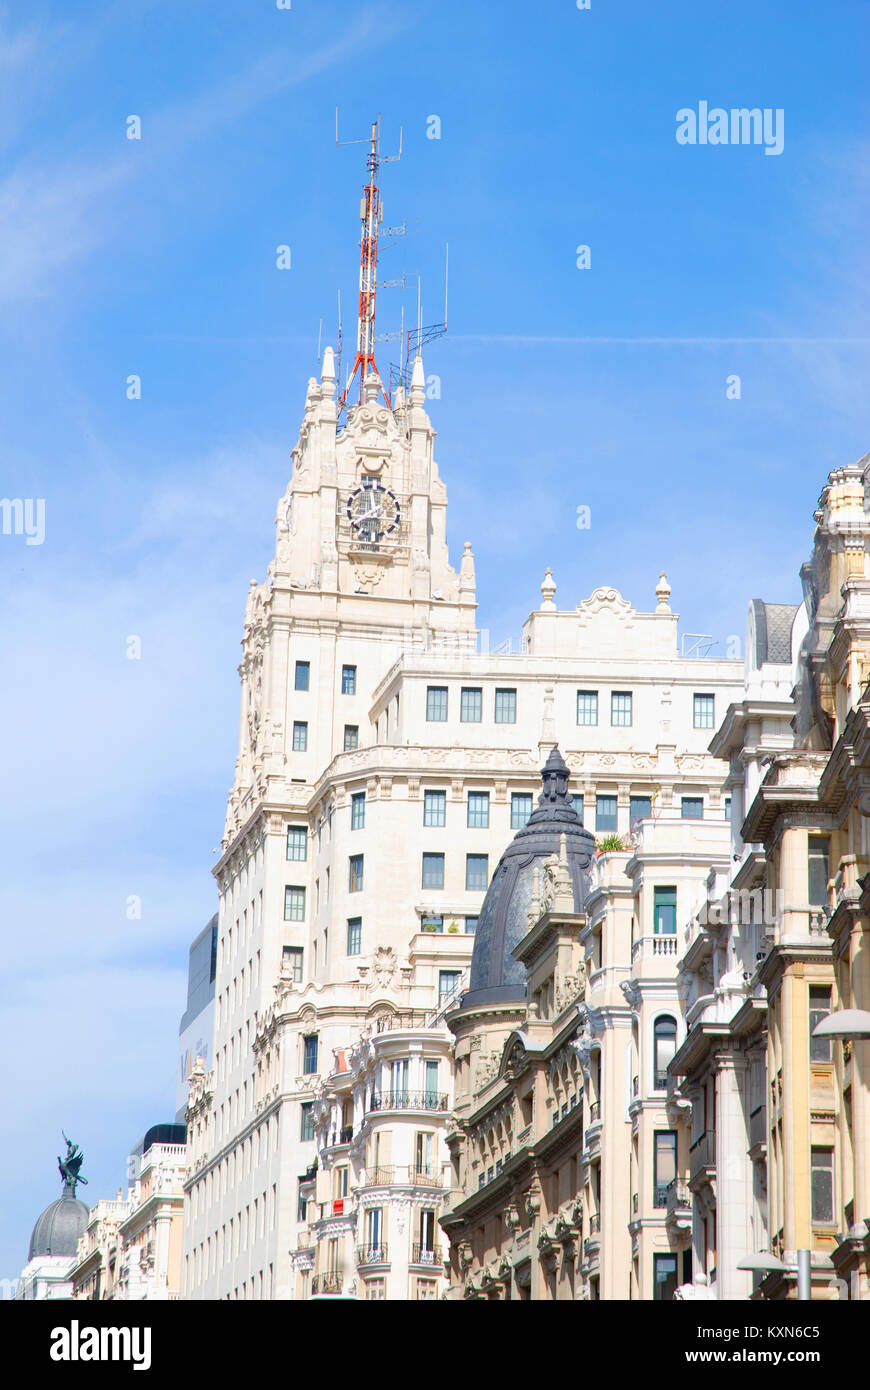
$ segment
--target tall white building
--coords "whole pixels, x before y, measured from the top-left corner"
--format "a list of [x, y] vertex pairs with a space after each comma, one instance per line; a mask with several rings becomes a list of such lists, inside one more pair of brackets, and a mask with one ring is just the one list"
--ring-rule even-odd
[[[531, 813], [546, 755], [558, 741], [572, 774], [571, 790], [590, 830], [627, 837], [630, 825], [660, 807], [691, 818], [723, 815], [722, 770], [705, 748], [727, 705], [743, 691], [741, 663], [681, 658], [666, 578], [659, 578], [654, 612], [639, 612], [613, 588], [601, 588], [569, 611], [558, 611], [549, 570], [516, 654], [478, 652], [474, 559], [467, 541], [455, 568], [447, 555], [447, 492], [437, 467], [421, 357], [389, 403], [370, 365], [357, 403], [340, 412], [333, 351], [325, 349], [320, 380], [310, 379], [289, 485], [277, 508], [276, 551], [264, 584], [250, 583], [242, 644], [239, 752], [217, 877], [220, 892], [213, 1065], [194, 1067], [190, 1088], [183, 1289], [186, 1298], [294, 1299], [316, 1290], [372, 1297], [349, 1251], [387, 1243], [358, 1225], [366, 1203], [351, 1190], [334, 1213], [318, 1210], [317, 1244], [344, 1241], [335, 1278], [319, 1279], [308, 1257], [311, 1180], [325, 1081], [342, 1075], [343, 1054], [379, 1032], [414, 1034], [466, 981], [479, 909], [500, 854]], [[373, 1127], [363, 1099], [383, 1090], [350, 1085], [348, 1120], [356, 1147], [349, 1168], [362, 1193], [369, 1163], [404, 1170], [403, 1201], [433, 1203], [431, 1162], [419, 1192], [411, 1179], [432, 1130], [424, 1104], [401, 1161], [370, 1160]], [[428, 1074], [411, 1092], [451, 1094], [451, 1081]], [[364, 1052], [380, 1065], [402, 1061], [385, 1043]]]

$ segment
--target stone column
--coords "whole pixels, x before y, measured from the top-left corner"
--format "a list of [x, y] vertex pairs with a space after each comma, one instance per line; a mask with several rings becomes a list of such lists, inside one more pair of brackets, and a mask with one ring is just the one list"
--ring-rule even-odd
[[745, 1299], [752, 1291], [751, 1273], [739, 1271], [736, 1266], [747, 1255], [750, 1235], [751, 1163], [748, 1157], [749, 1142], [746, 1127], [746, 1092], [748, 1069], [745, 1057], [739, 1052], [720, 1050], [714, 1056], [717, 1098], [716, 1153], [717, 1192], [717, 1296], [720, 1300]]

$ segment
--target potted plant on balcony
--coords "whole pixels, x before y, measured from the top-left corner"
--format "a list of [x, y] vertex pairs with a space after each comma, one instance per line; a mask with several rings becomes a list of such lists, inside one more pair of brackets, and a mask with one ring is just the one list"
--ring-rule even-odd
[[618, 834], [612, 833], [603, 836], [597, 845], [598, 854], [606, 854], [612, 852], [623, 852], [625, 848], [622, 838]]

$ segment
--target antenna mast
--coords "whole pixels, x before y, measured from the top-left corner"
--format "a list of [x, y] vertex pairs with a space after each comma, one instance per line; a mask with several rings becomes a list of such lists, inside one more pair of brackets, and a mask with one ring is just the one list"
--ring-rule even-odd
[[[359, 402], [363, 402], [365, 378], [371, 373], [380, 377], [374, 355], [378, 249], [380, 225], [383, 219], [378, 176], [382, 158], [380, 152], [380, 117], [372, 125], [367, 163], [369, 172], [368, 182], [364, 186], [360, 209], [361, 223], [359, 294], [356, 356], [344, 391], [338, 403], [339, 412], [344, 406], [355, 378], [359, 375]], [[336, 110], [336, 143], [365, 143], [362, 141], [338, 142], [338, 114]], [[381, 390], [388, 407], [391, 403], [386, 389], [381, 382]]]

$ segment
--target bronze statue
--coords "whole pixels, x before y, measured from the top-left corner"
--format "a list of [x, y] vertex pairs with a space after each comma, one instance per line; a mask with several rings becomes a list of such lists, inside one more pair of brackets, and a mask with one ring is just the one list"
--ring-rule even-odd
[[69, 1140], [62, 1130], [63, 1137], [67, 1145], [67, 1154], [63, 1159], [58, 1155], [58, 1164], [60, 1173], [64, 1183], [64, 1189], [69, 1188], [73, 1197], [75, 1196], [75, 1189], [78, 1182], [87, 1185], [87, 1179], [80, 1176], [80, 1170], [84, 1157], [83, 1153], [76, 1144]]

